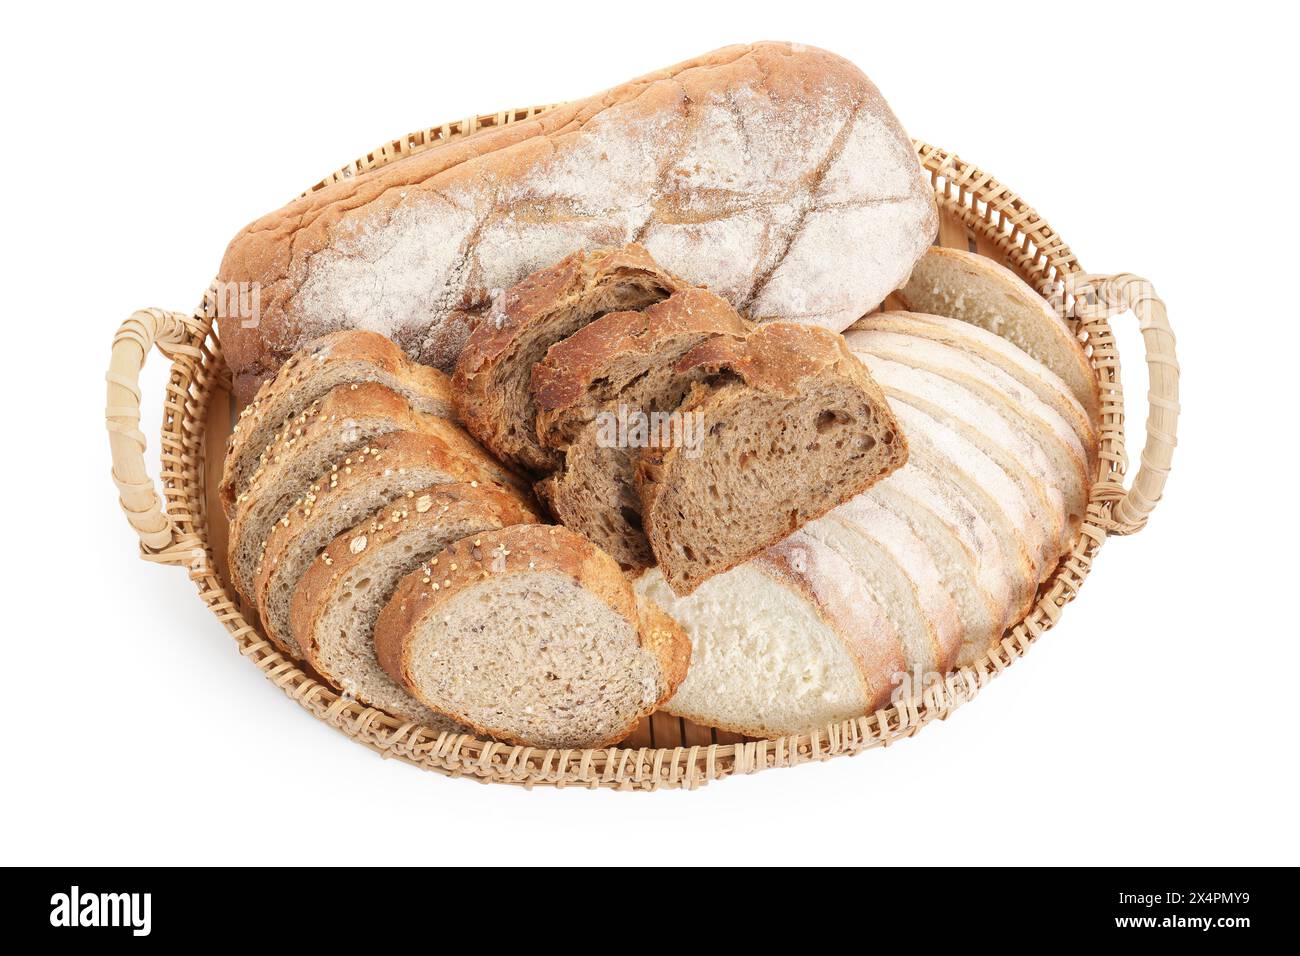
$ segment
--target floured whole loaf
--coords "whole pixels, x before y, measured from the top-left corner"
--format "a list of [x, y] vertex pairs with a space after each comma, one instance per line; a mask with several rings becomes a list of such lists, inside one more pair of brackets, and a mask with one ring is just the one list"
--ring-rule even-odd
[[343, 327], [383, 332], [422, 363], [449, 370], [472, 330], [489, 314], [495, 293], [575, 251], [641, 242], [666, 269], [713, 290], [756, 320], [779, 319], [843, 329], [902, 284], [936, 232], [934, 199], [906, 134], [871, 81], [851, 63], [824, 51], [780, 42], [725, 48], [544, 113], [430, 149], [313, 192], [248, 225], [228, 246], [218, 279], [260, 284], [259, 315], [221, 323], [220, 333], [239, 399], [250, 400], [259, 383], [308, 340]]

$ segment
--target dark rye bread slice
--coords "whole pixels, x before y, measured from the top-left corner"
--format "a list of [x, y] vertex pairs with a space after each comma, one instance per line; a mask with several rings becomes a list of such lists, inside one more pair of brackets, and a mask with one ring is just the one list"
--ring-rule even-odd
[[253, 588], [261, 552], [274, 525], [318, 478], [326, 476], [331, 465], [385, 434], [403, 430], [437, 435], [453, 450], [478, 461], [496, 481], [529, 493], [519, 479], [496, 463], [457, 426], [443, 418], [414, 411], [402, 396], [377, 383], [339, 385], [287, 423], [263, 456], [246, 489], [238, 498], [229, 533], [230, 574], [235, 587], [250, 600], [256, 600]]
[[375, 646], [384, 671], [432, 709], [498, 739], [543, 748], [601, 747], [623, 740], [641, 718], [670, 698], [687, 674], [691, 644], [681, 628], [650, 602], [639, 603], [617, 563], [585, 538], [562, 527], [525, 524], [459, 540], [401, 581], [375, 626]]
[[639, 448], [609, 438], [609, 420], [596, 420], [601, 413], [619, 416], [625, 421], [676, 408], [692, 384], [690, 376], [679, 375], [674, 366], [685, 354], [713, 336], [722, 335], [740, 342], [752, 328], [725, 300], [703, 289], [687, 288], [639, 312], [628, 311], [607, 314], [549, 349], [545, 360], [533, 368], [532, 387], [537, 407], [537, 436], [545, 444], [565, 452], [559, 471], [536, 484], [535, 491], [562, 523], [586, 535], [628, 569], [652, 566], [654, 558], [641, 526], [640, 499], [632, 482]]
[[679, 407], [678, 414], [696, 416], [702, 440], [697, 447], [646, 448], [639, 456], [636, 477], [646, 534], [668, 585], [679, 595], [690, 594], [701, 582], [756, 555], [799, 528], [865, 490], [907, 462], [906, 442], [880, 388], [839, 335], [813, 326], [773, 323], [758, 327], [741, 345], [717, 336], [683, 358], [678, 369], [708, 373]]
[[559, 465], [559, 454], [539, 443], [535, 427], [536, 409], [529, 386], [534, 365], [544, 358], [549, 347], [608, 312], [642, 309], [684, 287], [685, 283], [660, 268], [641, 245], [633, 244], [617, 249], [574, 253], [552, 267], [537, 271], [506, 291], [489, 316], [472, 333], [456, 364], [453, 386], [457, 414], [471, 433], [500, 459], [523, 470], [546, 473]]
[[434, 484], [467, 482], [486, 487], [496, 483], [484, 455], [466, 456], [437, 434], [404, 431], [388, 434], [336, 461], [274, 525], [261, 555], [255, 581], [255, 595], [264, 633], [283, 650], [297, 657], [303, 656], [290, 615], [290, 602], [295, 586], [312, 560], [338, 535], [389, 503], [400, 500]]
[[422, 566], [451, 543], [478, 532], [537, 521], [537, 516], [513, 495], [495, 486], [476, 484], [440, 484], [405, 494], [335, 538], [310, 564], [292, 592], [291, 620], [309, 661], [321, 676], [357, 699], [395, 715], [441, 729], [448, 719], [431, 711], [389, 678], [378, 663], [372, 639], [376, 620], [401, 579]]
[[339, 385], [375, 381], [403, 396], [414, 410], [446, 417], [454, 416], [449, 377], [439, 371], [410, 361], [399, 347], [385, 337], [370, 331], [348, 330], [319, 337], [289, 358], [275, 377], [262, 385], [254, 401], [243, 409], [229, 439], [220, 488], [220, 497], [228, 518], [239, 495], [244, 492], [264, 450], [284, 426], [317, 399]]

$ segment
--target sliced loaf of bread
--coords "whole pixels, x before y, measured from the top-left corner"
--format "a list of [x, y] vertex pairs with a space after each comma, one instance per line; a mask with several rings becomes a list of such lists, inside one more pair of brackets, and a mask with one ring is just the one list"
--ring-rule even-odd
[[345, 461], [347, 455], [386, 434], [403, 430], [437, 435], [450, 449], [480, 463], [485, 472], [501, 483], [528, 492], [518, 478], [492, 460], [460, 428], [443, 418], [414, 411], [403, 397], [377, 382], [337, 386], [288, 422], [263, 454], [246, 490], [238, 498], [229, 533], [230, 572], [233, 585], [250, 600], [255, 600], [254, 584], [260, 555], [273, 527], [317, 479], [326, 478], [333, 462]]
[[548, 473], [559, 464], [558, 452], [539, 443], [535, 424], [536, 408], [530, 386], [534, 365], [543, 360], [550, 346], [573, 334], [598, 317], [613, 311], [639, 310], [669, 296], [686, 284], [659, 267], [642, 246], [634, 244], [618, 249], [575, 253], [551, 268], [539, 270], [505, 292], [488, 317], [474, 331], [457, 360], [453, 384], [457, 412], [469, 431], [500, 459], [523, 470]]
[[740, 342], [751, 328], [726, 301], [702, 289], [686, 288], [644, 310], [610, 313], [549, 348], [546, 359], [533, 369], [532, 387], [537, 409], [537, 432], [542, 443], [565, 453], [560, 469], [536, 485], [538, 495], [561, 522], [585, 535], [626, 567], [639, 569], [655, 562], [642, 528], [640, 498], [634, 486], [635, 463], [641, 448], [617, 437], [641, 426], [648, 443], [660, 438], [647, 427], [656, 413], [674, 411], [695, 379], [676, 371], [677, 362], [693, 349], [717, 335]]
[[434, 484], [462, 482], [496, 487], [495, 477], [483, 454], [468, 455], [450, 446], [441, 434], [403, 431], [385, 435], [331, 465], [274, 524], [258, 562], [254, 588], [263, 631], [280, 648], [298, 658], [303, 656], [290, 612], [290, 601], [297, 583], [312, 560], [337, 536], [389, 503], [400, 502], [418, 490]]
[[702, 374], [675, 413], [690, 423], [699, 441], [643, 450], [637, 461], [636, 484], [642, 502], [645, 533], [666, 581], [678, 594], [688, 594], [704, 580], [741, 563], [880, 480], [906, 462], [907, 444], [877, 384], [838, 334], [810, 326], [769, 322], [741, 341], [718, 336], [695, 348], [678, 363], [678, 372]]
[[1096, 422], [1099, 408], [1099, 392], [1096, 378], [1082, 347], [1062, 318], [1027, 284], [1007, 268], [982, 255], [956, 249], [932, 247], [913, 268], [910, 279], [895, 295], [907, 311], [950, 317], [981, 327], [1015, 345], [1061, 379]]
[[450, 418], [454, 414], [449, 379], [443, 372], [410, 361], [400, 347], [378, 333], [360, 330], [346, 330], [318, 337], [288, 359], [274, 378], [262, 384], [254, 401], [243, 409], [229, 439], [219, 496], [229, 517], [238, 496], [244, 492], [263, 452], [286, 422], [297, 418], [307, 406], [337, 386], [376, 381], [404, 397], [414, 410]]
[[581, 536], [562, 527], [527, 525], [477, 534], [454, 543], [402, 580], [378, 618], [374, 643], [383, 669], [428, 707], [498, 739], [545, 748], [601, 747], [622, 740], [641, 718], [673, 694], [687, 673], [690, 646], [682, 630], [649, 601], [640, 605], [617, 563]]
[[[895, 650], [890, 672], [900, 694], [916, 695], [952, 666], [976, 665], [1025, 614], [1078, 531], [1079, 460], [1096, 461], [1096, 436], [1064, 382], [1010, 345], [990, 345], [986, 331], [963, 323], [922, 317], [872, 316], [844, 337], [878, 374], [909, 445], [908, 463], [888, 477], [767, 551], [682, 596], [672, 591], [660, 567], [641, 574], [636, 586], [684, 626], [693, 643], [692, 671], [665, 709], [703, 723], [764, 737], [810, 730], [831, 721], [861, 715], [889, 701], [888, 679], [877, 694], [847, 692], [853, 643], [869, 636]], [[865, 335], [879, 320], [901, 335], [914, 326], [919, 347], [909, 350], [894, 337]], [[868, 611], [847, 603], [846, 595], [875, 604], [881, 620], [863, 630]], [[859, 616], [857, 625], [847, 626], [846, 606]], [[839, 614], [827, 613], [834, 595], [839, 595]]]
[[438, 484], [398, 497], [337, 537], [311, 561], [292, 592], [290, 618], [308, 659], [322, 676], [357, 699], [398, 716], [441, 729], [447, 718], [431, 711], [390, 679], [378, 663], [373, 641], [376, 620], [402, 578], [420, 568], [426, 569], [420, 583], [429, 589], [440, 586], [433, 578], [444, 569], [430, 561], [449, 544], [475, 533], [535, 521], [537, 516], [513, 495], [497, 487], [480, 484]]

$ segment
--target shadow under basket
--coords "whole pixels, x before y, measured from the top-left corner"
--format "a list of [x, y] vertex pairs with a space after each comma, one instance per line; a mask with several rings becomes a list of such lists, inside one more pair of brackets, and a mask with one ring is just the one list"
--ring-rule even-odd
[[[107, 381], [107, 423], [121, 505], [139, 537], [142, 559], [187, 568], [201, 598], [253, 665], [309, 713], [379, 753], [439, 773], [501, 783], [651, 790], [663, 787], [694, 788], [719, 778], [857, 753], [907, 737], [969, 700], [1032, 646], [1076, 596], [1106, 538], [1139, 531], [1160, 497], [1172, 458], [1179, 408], [1175, 342], [1163, 305], [1148, 282], [1131, 275], [1095, 276], [1083, 272], [1070, 248], [1029, 205], [987, 173], [936, 147], [916, 142], [917, 153], [932, 182], [940, 213], [938, 245], [973, 251], [1009, 267], [1055, 306], [1083, 341], [1100, 386], [1100, 455], [1085, 519], [1073, 544], [1041, 589], [1032, 610], [977, 665], [958, 669], [903, 703], [808, 733], [756, 741], [657, 713], [619, 746], [584, 750], [548, 750], [510, 745], [469, 735], [441, 734], [342, 696], [301, 662], [281, 654], [259, 632], [255, 616], [226, 584], [227, 524], [216, 495], [233, 414], [230, 379], [215, 329], [212, 290], [193, 315], [148, 308], [131, 316], [115, 335]], [[1138, 472], [1130, 487], [1125, 485], [1124, 409], [1118, 356], [1108, 319], [1129, 311], [1138, 319], [1148, 363], [1150, 413]], [[546, 106], [491, 114], [425, 129], [386, 144], [332, 174], [309, 191], [485, 128], [526, 120]], [[172, 363], [163, 403], [161, 499], [145, 469], [138, 380], [143, 361], [155, 345]]]

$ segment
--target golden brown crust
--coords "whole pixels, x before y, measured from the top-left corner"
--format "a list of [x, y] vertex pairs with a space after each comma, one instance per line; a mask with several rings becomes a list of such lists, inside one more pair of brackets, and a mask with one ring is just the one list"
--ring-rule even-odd
[[[340, 581], [365, 558], [366, 552], [422, 526], [432, 527], [472, 517], [482, 520], [485, 527], [502, 527], [535, 523], [539, 517], [515, 496], [496, 486], [462, 483], [432, 486], [410, 493], [336, 538], [309, 566], [294, 591], [291, 613], [296, 634], [300, 635], [305, 656], [324, 678], [334, 681], [320, 657], [315, 636], [317, 622], [328, 606], [328, 599]], [[355, 544], [359, 537], [365, 538], [365, 546], [358, 548]]]
[[[300, 397], [313, 378], [335, 366], [356, 362], [369, 370], [370, 379], [383, 377], [402, 382], [411, 392], [424, 397], [423, 410], [445, 416], [454, 414], [449, 377], [437, 370], [411, 362], [400, 348], [382, 335], [364, 330], [344, 330], [317, 338], [290, 357], [275, 376], [262, 384], [254, 401], [244, 408], [229, 438], [219, 495], [229, 518], [236, 496], [245, 489], [237, 484], [237, 472], [259, 456], [291, 416], [306, 404]], [[354, 381], [370, 380], [363, 377]]]

